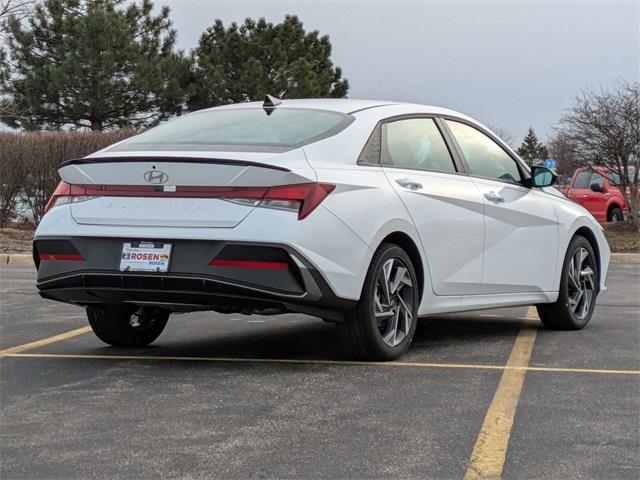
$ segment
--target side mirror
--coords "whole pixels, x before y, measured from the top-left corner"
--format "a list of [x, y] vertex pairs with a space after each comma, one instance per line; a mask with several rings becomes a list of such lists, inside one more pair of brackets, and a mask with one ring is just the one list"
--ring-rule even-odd
[[590, 186], [590, 190], [595, 191], [593, 192], [598, 192], [602, 193], [604, 190], [604, 186], [600, 184], [596, 183], [592, 183]]
[[547, 187], [551, 186], [555, 184], [557, 179], [557, 174], [550, 169], [546, 167], [540, 166], [531, 166], [531, 187]]

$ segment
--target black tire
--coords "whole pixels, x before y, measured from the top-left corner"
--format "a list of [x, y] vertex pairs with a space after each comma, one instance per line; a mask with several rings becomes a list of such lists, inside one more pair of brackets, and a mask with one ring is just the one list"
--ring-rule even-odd
[[[385, 244], [381, 245], [374, 255], [365, 279], [361, 297], [357, 305], [338, 326], [340, 333], [348, 347], [351, 355], [361, 360], [384, 361], [396, 359], [408, 349], [416, 330], [419, 301], [419, 283], [411, 260], [404, 250], [394, 244]], [[394, 279], [402, 277], [397, 281], [395, 293], [385, 293], [393, 291], [388, 282], [386, 290], [382, 283], [386, 266]], [[380, 309], [378, 319], [375, 311]], [[394, 321], [396, 328], [394, 333], [393, 328]], [[406, 271], [398, 270], [403, 267]]]
[[149, 311], [138, 317], [140, 326], [132, 326], [131, 321], [133, 315], [137, 315], [137, 308], [118, 304], [87, 308], [87, 315], [90, 326], [98, 338], [107, 344], [118, 347], [143, 347], [148, 345], [158, 338], [164, 329], [168, 320], [169, 313], [159, 309]]
[[[561, 276], [558, 300], [554, 303], [537, 305], [538, 314], [545, 328], [553, 330], [578, 330], [584, 328], [590, 320], [594, 309], [598, 292], [598, 283], [599, 273], [596, 258], [592, 247], [585, 237], [577, 235], [571, 240], [566, 253]], [[579, 305], [573, 306], [572, 302], [580, 292], [571, 285], [569, 273], [572, 265], [576, 265], [576, 256], [581, 249], [586, 250], [589, 256], [589, 262], [585, 261], [585, 268], [590, 268], [593, 272], [592, 276], [593, 290], [588, 302], [583, 303], [583, 308]], [[581, 274], [577, 276], [580, 284], [583, 278]], [[585, 279], [585, 292], [588, 283]], [[583, 293], [585, 299], [589, 296]]]
[[623, 221], [624, 217], [623, 213], [621, 209], [617, 207], [613, 207], [609, 212], [608, 219], [609, 222], [616, 222]]

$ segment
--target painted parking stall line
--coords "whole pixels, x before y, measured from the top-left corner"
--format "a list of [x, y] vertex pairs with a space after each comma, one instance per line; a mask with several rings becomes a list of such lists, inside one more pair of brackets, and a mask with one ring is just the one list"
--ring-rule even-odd
[[527, 372], [532, 371], [539, 372], [608, 375], [625, 375], [640, 376], [640, 370], [602, 369], [573, 368], [559, 367], [523, 367], [503, 365], [412, 362], [393, 361], [389, 362], [374, 362], [339, 360], [271, 358], [213, 357], [199, 356], [153, 355], [88, 354], [26, 353], [8, 353], [4, 354], [0, 352], [0, 357], [11, 358], [36, 359], [101, 360], [124, 361], [157, 361], [227, 363], [284, 364], [357, 366], [436, 369], [498, 370], [505, 371], [510, 370]]
[[6, 356], [12, 354], [16, 354], [65, 340], [91, 332], [91, 326], [86, 326], [39, 340], [16, 346], [4, 350], [0, 350], [0, 356]]
[[[468, 468], [464, 478], [467, 480], [500, 478], [505, 460], [510, 436], [516, 411], [537, 333], [535, 328], [525, 326], [519, 332], [506, 365], [511, 368], [505, 369], [486, 415], [472, 452]], [[526, 319], [533, 319], [538, 318], [536, 308], [532, 306], [527, 311]]]
[[469, 466], [465, 476], [465, 480], [493, 478], [499, 478], [502, 472], [507, 450], [510, 435], [516, 411], [536, 336], [536, 330], [532, 328], [522, 328], [517, 337], [507, 364], [509, 368], [505, 369], [480, 431], [473, 450]]

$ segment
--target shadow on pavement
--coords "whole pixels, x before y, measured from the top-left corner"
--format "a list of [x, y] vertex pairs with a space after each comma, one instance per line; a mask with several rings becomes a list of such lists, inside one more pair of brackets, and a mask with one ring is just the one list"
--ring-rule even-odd
[[[293, 324], [270, 324], [269, 320], [251, 327], [233, 330], [223, 329], [216, 331], [217, 320], [212, 319], [209, 330], [203, 330], [203, 321], [193, 326], [188, 321], [172, 332], [167, 332], [149, 347], [141, 349], [125, 349], [109, 347], [79, 349], [77, 343], [65, 342], [64, 352], [60, 352], [62, 343], [55, 350], [61, 353], [94, 354], [208, 357], [292, 359], [335, 360], [351, 360], [335, 325], [311, 320]], [[481, 356], [480, 360], [487, 362], [488, 356], [502, 362], [510, 350], [514, 339], [524, 321], [515, 319], [498, 319], [471, 317], [450, 316], [446, 317], [429, 317], [420, 319], [412, 346], [403, 359], [413, 361], [450, 361], [450, 355], [459, 360]]]

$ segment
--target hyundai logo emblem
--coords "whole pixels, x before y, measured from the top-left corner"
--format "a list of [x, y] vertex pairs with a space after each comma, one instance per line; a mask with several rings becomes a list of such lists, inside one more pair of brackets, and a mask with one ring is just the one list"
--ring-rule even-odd
[[144, 173], [144, 178], [148, 183], [155, 184], [164, 184], [169, 180], [169, 176], [165, 173], [161, 171], [157, 170], [151, 170]]

